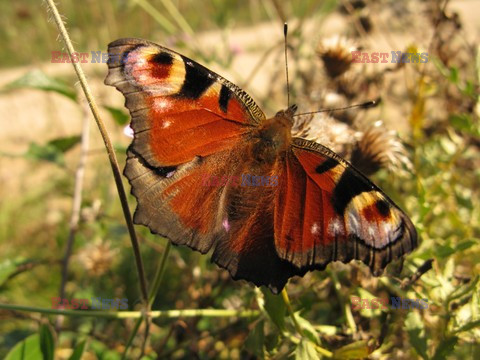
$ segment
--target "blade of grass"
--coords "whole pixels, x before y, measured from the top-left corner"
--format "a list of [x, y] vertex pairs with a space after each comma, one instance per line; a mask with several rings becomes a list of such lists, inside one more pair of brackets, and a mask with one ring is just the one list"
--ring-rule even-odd
[[[82, 199], [82, 194], [84, 179], [85, 167], [87, 160], [89, 148], [89, 136], [90, 124], [88, 116], [88, 106], [85, 102], [82, 106], [83, 115], [82, 120], [82, 126], [81, 149], [80, 157], [75, 174], [74, 192], [72, 204], [72, 211], [69, 226], [69, 232], [64, 255], [62, 262], [62, 267], [61, 282], [59, 290], [59, 297], [63, 299], [65, 296], [65, 288], [67, 280], [69, 262], [74, 244], [76, 232], [77, 232], [79, 223]], [[56, 331], [59, 332], [63, 321], [63, 317], [59, 317], [56, 322]]]
[[135, 3], [142, 8], [160, 25], [165, 29], [168, 33], [173, 34], [176, 32], [175, 26], [166, 18], [153, 6], [147, 1], [143, 0], [133, 0], [134, 4]]
[[166, 9], [177, 23], [180, 28], [186, 33], [191, 36], [195, 35], [193, 30], [185, 19], [182, 15], [178, 10], [171, 0], [161, 0], [162, 3]]

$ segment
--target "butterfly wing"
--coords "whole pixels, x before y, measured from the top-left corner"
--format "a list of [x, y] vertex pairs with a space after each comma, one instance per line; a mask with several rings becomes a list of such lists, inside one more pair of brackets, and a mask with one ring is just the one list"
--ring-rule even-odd
[[124, 173], [128, 178], [138, 205], [133, 219], [136, 223], [148, 226], [152, 232], [166, 236], [177, 244], [185, 244], [202, 252], [209, 250], [221, 225], [222, 214], [225, 210], [225, 187], [208, 187], [202, 186], [206, 176], [230, 176], [235, 170], [234, 155], [243, 149], [245, 138], [253, 128], [265, 118], [264, 114], [249, 96], [238, 87], [199, 64], [175, 52], [148, 41], [137, 39], [120, 39], [109, 44], [109, 71], [105, 84], [114, 86], [123, 93], [132, 119], [131, 126], [134, 131], [134, 139], [127, 152], [127, 161]]
[[376, 186], [347, 162], [326, 147], [313, 142], [294, 137], [291, 150], [286, 156], [285, 175], [281, 178], [275, 202], [275, 246], [279, 257], [293, 264], [301, 274], [310, 269], [322, 269], [331, 261], [349, 262], [354, 259], [361, 260], [371, 268], [374, 274], [379, 275], [389, 262], [413, 250], [417, 243], [417, 235], [414, 227], [407, 215], [399, 208]]

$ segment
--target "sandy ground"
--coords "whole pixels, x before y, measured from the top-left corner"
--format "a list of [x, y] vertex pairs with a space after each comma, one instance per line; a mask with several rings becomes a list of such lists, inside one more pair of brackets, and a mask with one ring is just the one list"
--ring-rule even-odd
[[[80, 106], [65, 98], [56, 94], [32, 90], [20, 90], [0, 95], [0, 153], [20, 154], [26, 150], [31, 142], [43, 143], [53, 138], [80, 133], [82, 113]], [[277, 23], [270, 23], [233, 31], [229, 35], [231, 47], [228, 51], [239, 50], [230, 69], [236, 69], [235, 73], [227, 71], [216, 64], [210, 64], [209, 67], [238, 84], [242, 83], [264, 53], [265, 49], [282, 40], [282, 27]], [[37, 176], [31, 174], [31, 163], [22, 159], [0, 156], [0, 199], [8, 199], [16, 190], [30, 186], [17, 180], [22, 178], [32, 185], [46, 179], [49, 175]], [[398, 29], [389, 36], [385, 36], [386, 31], [378, 31], [370, 40], [370, 47], [382, 51], [399, 50], [411, 43], [425, 44], [425, 39], [429, 39], [432, 34], [404, 31]], [[99, 104], [108, 104], [119, 107], [123, 106], [123, 98], [115, 89], [102, 85], [107, 69], [105, 64], [88, 64], [84, 67], [94, 94]], [[255, 98], [261, 98], [271, 85], [269, 72], [284, 68], [282, 53], [283, 49], [280, 45], [273, 55], [266, 59], [257, 75], [245, 89]], [[312, 20], [305, 24], [306, 35], [304, 39], [311, 41], [310, 51], [313, 51], [320, 38], [342, 33], [344, 29], [344, 20], [338, 15], [330, 15], [319, 27], [319, 22]], [[480, 25], [477, 18], [480, 13], [480, 1], [454, 1], [449, 8], [459, 12], [465, 28], [465, 33], [473, 39], [479, 39]], [[46, 63], [39, 66], [43, 71], [52, 76], [73, 76], [73, 69], [70, 64], [58, 64]], [[218, 45], [223, 43], [219, 33], [198, 34], [198, 42], [204, 48], [219, 52]], [[0, 87], [18, 78], [35, 67], [31, 66], [0, 71]], [[117, 127], [105, 112], [104, 120], [114, 135], [114, 140], [127, 144], [129, 140], [121, 135], [119, 127]], [[102, 149], [102, 144], [97, 129], [92, 120], [91, 133], [91, 149]], [[389, 18], [379, 16], [377, 27], [387, 29], [389, 25]], [[392, 118], [403, 115], [400, 109], [398, 114], [392, 114]], [[292, 59], [289, 66], [298, 66]], [[285, 106], [279, 105], [279, 109]]]

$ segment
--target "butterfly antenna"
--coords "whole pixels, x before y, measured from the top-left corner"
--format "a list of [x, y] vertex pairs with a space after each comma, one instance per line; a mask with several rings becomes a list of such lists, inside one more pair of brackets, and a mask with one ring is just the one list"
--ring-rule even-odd
[[377, 106], [380, 102], [381, 100], [379, 97], [377, 100], [373, 100], [358, 104], [348, 106], [344, 107], [334, 108], [324, 109], [311, 112], [302, 113], [293, 115], [294, 116], [308, 115], [313, 114], [325, 112], [330, 112], [344, 110], [359, 107], [364, 109]]
[[290, 105], [290, 95], [289, 80], [288, 65], [287, 46], [287, 41], [288, 25], [286, 21], [284, 24], [284, 52], [285, 58], [286, 74], [287, 94], [287, 109]]

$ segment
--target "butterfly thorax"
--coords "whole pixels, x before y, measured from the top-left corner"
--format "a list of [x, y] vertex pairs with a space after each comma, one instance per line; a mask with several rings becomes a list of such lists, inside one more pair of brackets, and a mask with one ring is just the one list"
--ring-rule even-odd
[[291, 131], [293, 124], [293, 116], [296, 110], [296, 106], [294, 105], [285, 110], [280, 111], [273, 117], [265, 120], [258, 129], [253, 137], [257, 139], [252, 148], [252, 156], [258, 161], [264, 163], [272, 163], [278, 158], [283, 156], [290, 147], [292, 139]]

